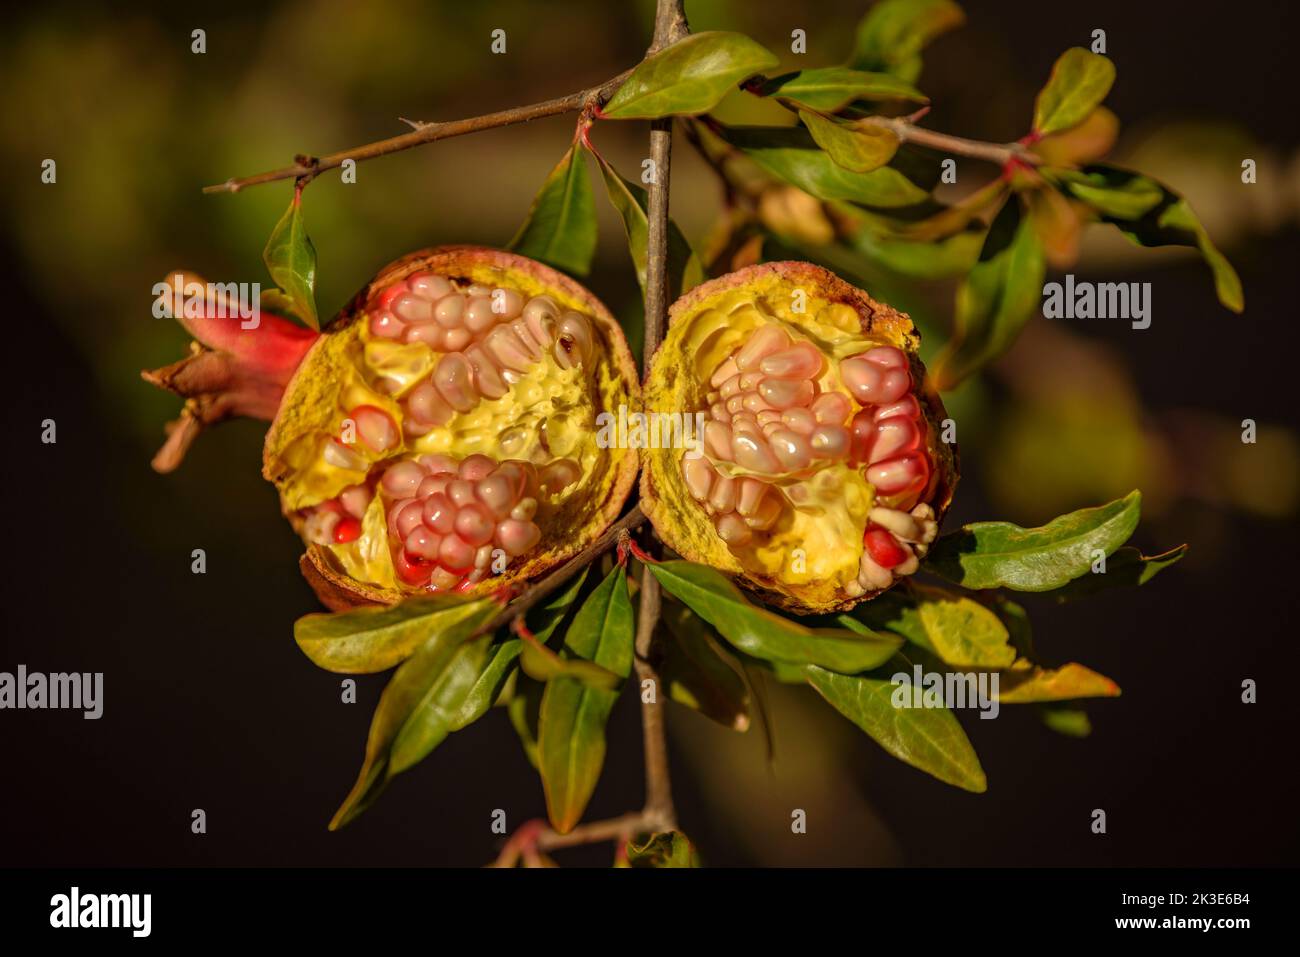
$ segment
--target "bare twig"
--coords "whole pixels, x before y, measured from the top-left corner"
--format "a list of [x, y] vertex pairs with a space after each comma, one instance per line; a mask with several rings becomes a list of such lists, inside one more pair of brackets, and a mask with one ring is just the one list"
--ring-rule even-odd
[[903, 142], [921, 146], [945, 153], [983, 160], [1003, 167], [1013, 160], [1019, 160], [1029, 165], [1036, 165], [1041, 161], [1033, 152], [1020, 143], [997, 144], [937, 132], [917, 126], [906, 118], [893, 118], [873, 116], [857, 120], [858, 124], [882, 127], [891, 130]]
[[316, 158], [297, 157], [294, 165], [241, 178], [235, 178], [204, 188], [204, 193], [237, 192], [246, 187], [281, 180], [317, 175], [323, 171], [341, 166], [345, 160], [364, 161], [441, 140], [494, 128], [526, 122], [534, 119], [582, 110], [589, 105], [600, 105], [614, 93], [632, 71], [628, 70], [599, 85], [564, 96], [537, 103], [470, 118], [443, 122], [401, 120], [414, 128], [412, 132]]

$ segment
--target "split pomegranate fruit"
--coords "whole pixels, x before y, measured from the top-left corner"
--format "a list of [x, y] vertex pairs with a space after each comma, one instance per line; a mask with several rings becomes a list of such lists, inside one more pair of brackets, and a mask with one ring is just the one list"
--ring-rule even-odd
[[[413, 253], [384, 268], [320, 335], [263, 312], [257, 329], [243, 329], [235, 319], [177, 317], [199, 342], [187, 359], [144, 376], [189, 400], [154, 467], [170, 470], [202, 427], [235, 414], [269, 418], [263, 472], [279, 491], [283, 511], [308, 545], [300, 566], [322, 601], [335, 610], [433, 592], [472, 595], [518, 586], [578, 553], [620, 515], [640, 467], [636, 442], [617, 443], [597, 422], [642, 412], [638, 376], [621, 329], [603, 305], [581, 285], [534, 260], [482, 247], [452, 246]], [[943, 407], [925, 387], [911, 321], [819, 268], [798, 262], [749, 268], [698, 287], [672, 306], [669, 329], [647, 379], [646, 413], [703, 421], [695, 441], [643, 449], [642, 505], [664, 543], [682, 555], [726, 571], [776, 605], [804, 613], [850, 607], [914, 571], [932, 539], [956, 479], [955, 451], [936, 440]]]
[[[638, 472], [636, 450], [601, 446], [592, 423], [602, 411], [638, 406], [639, 382], [622, 330], [602, 304], [578, 283], [535, 261], [484, 247], [454, 246], [413, 253], [384, 268], [319, 336], [263, 312], [258, 330], [243, 331], [230, 319], [181, 318], [207, 350], [145, 377], [190, 398], [181, 431], [233, 414], [272, 414], [264, 449], [264, 474], [278, 489], [283, 510], [308, 545], [301, 569], [325, 605], [338, 609], [430, 592], [475, 595], [528, 581], [582, 550], [620, 514]], [[253, 403], [247, 398], [279, 392], [278, 402]], [[206, 363], [216, 374], [195, 375], [194, 363]], [[155, 464], [167, 468], [177, 456], [162, 455]]]
[[663, 541], [684, 557], [723, 570], [773, 604], [801, 613], [842, 610], [877, 594], [918, 569], [950, 501], [957, 477], [956, 448], [941, 441], [944, 411], [937, 394], [928, 388], [917, 352], [920, 340], [907, 316], [877, 302], [824, 269], [802, 262], [777, 262], [749, 267], [696, 287], [671, 307], [669, 329], [644, 386], [648, 410], [686, 410], [703, 416], [702, 449], [658, 448], [646, 450], [641, 485], [642, 502]]

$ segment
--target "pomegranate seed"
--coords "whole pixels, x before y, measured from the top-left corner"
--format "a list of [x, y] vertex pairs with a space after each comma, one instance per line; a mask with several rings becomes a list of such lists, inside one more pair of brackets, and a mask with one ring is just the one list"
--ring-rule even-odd
[[335, 542], [341, 544], [349, 543], [359, 538], [362, 529], [361, 522], [356, 518], [350, 516], [340, 519], [335, 528], [334, 535]]
[[864, 545], [873, 560], [883, 568], [893, 568], [907, 559], [907, 551], [900, 545], [889, 531], [880, 527], [867, 528], [864, 537]]

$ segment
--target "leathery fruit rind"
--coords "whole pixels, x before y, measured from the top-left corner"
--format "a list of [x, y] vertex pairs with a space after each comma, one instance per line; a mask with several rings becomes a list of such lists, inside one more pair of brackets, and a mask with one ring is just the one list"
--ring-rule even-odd
[[[309, 351], [291, 379], [264, 443], [264, 474], [278, 489], [284, 513], [309, 543], [300, 567], [321, 600], [336, 611], [361, 604], [384, 603], [442, 588], [470, 597], [521, 584], [577, 554], [618, 517], [638, 473], [636, 450], [599, 447], [594, 417], [604, 411], [639, 408], [639, 379], [622, 330], [603, 304], [580, 284], [541, 263], [506, 252], [474, 246], [446, 246], [411, 253], [386, 267], [357, 294]], [[481, 554], [504, 543], [512, 545], [505, 568], [484, 569]], [[456, 569], [478, 542], [479, 564]], [[393, 507], [418, 501], [402, 518]], [[482, 498], [486, 493], [500, 510], [494, 515]]]
[[920, 339], [909, 318], [820, 267], [802, 262], [773, 262], [749, 267], [696, 287], [670, 307], [668, 329], [643, 386], [646, 414], [705, 414], [699, 461], [688, 461], [688, 447], [652, 447], [642, 451], [641, 505], [666, 545], [686, 559], [722, 570], [767, 603], [801, 614], [846, 610], [880, 593], [917, 568], [951, 500], [958, 476], [957, 447], [940, 441], [946, 410], [927, 380], [918, 353]]

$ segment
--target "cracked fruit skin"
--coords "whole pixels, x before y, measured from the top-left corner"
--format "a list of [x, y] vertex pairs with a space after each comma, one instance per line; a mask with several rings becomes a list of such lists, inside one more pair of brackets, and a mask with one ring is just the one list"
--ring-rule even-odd
[[619, 516], [638, 474], [637, 451], [599, 446], [593, 423], [602, 412], [639, 407], [639, 380], [623, 332], [605, 307], [581, 285], [541, 263], [510, 253], [474, 246], [445, 246], [412, 253], [383, 268], [319, 336], [265, 312], [257, 329], [246, 331], [224, 318], [178, 317], [199, 342], [184, 361], [144, 374], [145, 379], [188, 398], [186, 408], [154, 466], [162, 472], [175, 467], [199, 429], [236, 414], [272, 419], [264, 444], [263, 475], [276, 486], [283, 511], [307, 545], [300, 568], [324, 604], [335, 611], [435, 592], [474, 597], [519, 585], [577, 554]]
[[699, 455], [684, 447], [644, 449], [641, 502], [662, 541], [684, 558], [721, 569], [769, 603], [800, 614], [845, 610], [886, 590], [917, 567], [934, 538], [959, 476], [956, 447], [939, 441], [945, 411], [918, 358], [919, 338], [909, 318], [819, 267], [801, 261], [755, 265], [696, 287], [671, 306], [667, 334], [652, 363], [644, 388], [645, 413], [703, 415]]

